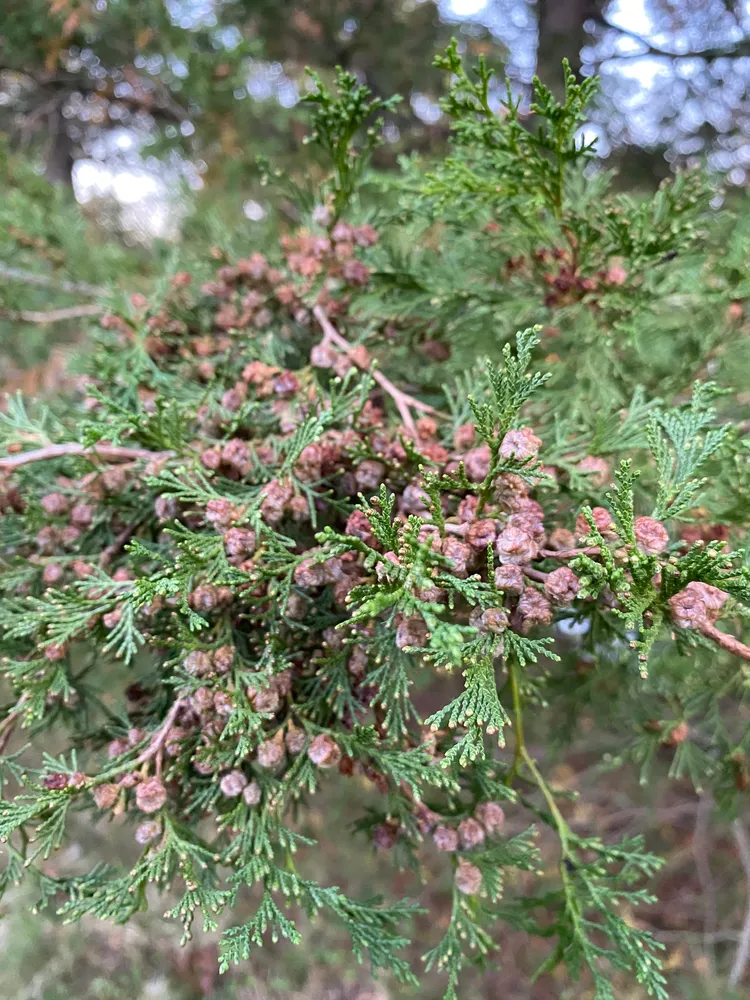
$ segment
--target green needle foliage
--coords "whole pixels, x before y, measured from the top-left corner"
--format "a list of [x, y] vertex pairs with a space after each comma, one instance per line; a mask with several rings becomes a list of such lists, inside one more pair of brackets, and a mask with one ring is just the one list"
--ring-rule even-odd
[[[741, 331], [735, 276], [691, 255], [717, 238], [699, 179], [685, 176], [638, 204], [611, 193], [577, 133], [595, 83], [578, 84], [566, 66], [563, 101], [538, 84], [530, 129], [510, 96], [500, 106], [487, 68], [464, 70], [453, 44], [437, 63], [454, 77], [445, 110], [456, 120], [453, 151], [424, 178], [408, 163], [370, 205], [371, 115], [386, 106], [341, 72], [335, 94], [316, 81], [313, 142], [330, 156], [330, 173], [305, 227], [239, 260], [218, 251], [210, 281], [180, 270], [105, 315], [70, 392], [50, 407], [11, 398], [0, 421], [0, 663], [7, 688], [0, 730], [0, 834], [9, 859], [0, 890], [26, 877], [64, 917], [127, 921], [162, 889], [187, 941], [195, 918], [220, 938], [221, 968], [245, 961], [269, 938], [301, 942], [300, 915], [342, 923], [357, 958], [409, 985], [421, 979], [406, 957], [420, 900], [358, 899], [303, 875], [315, 844], [304, 818], [312, 798], [325, 784], [363, 779], [371, 800], [352, 832], [412, 872], [412, 884], [450, 867], [454, 886], [449, 923], [424, 957], [424, 967], [444, 975], [447, 1000], [459, 997], [463, 969], [497, 960], [504, 924], [539, 938], [545, 953], [537, 977], [563, 965], [606, 1000], [631, 976], [658, 1000], [668, 997], [657, 941], [633, 911], [653, 898], [647, 884], [662, 864], [636, 836], [613, 842], [583, 830], [549, 777], [551, 753], [585, 715], [602, 721], [609, 767], [638, 765], [644, 782], [658, 757], [669, 756], [672, 774], [713, 790], [730, 815], [746, 785], [750, 733], [741, 711], [750, 649], [741, 639], [750, 601], [750, 572], [742, 544], [748, 508], [747, 452], [728, 418], [742, 415], [742, 393], [729, 391], [720, 363], [700, 382], [721, 323], [728, 355]], [[133, 826], [138, 860], [71, 876], [46, 870], [77, 812]], [[645, 363], [675, 332], [661, 320], [676, 309], [686, 317], [711, 287], [714, 332], [671, 350], [668, 379]], [[403, 343], [433, 359], [408, 386], [395, 376]], [[44, 756], [43, 739], [53, 727], [69, 739], [62, 757]], [[533, 756], [526, 738], [540, 718], [544, 750]], [[256, 909], [244, 923], [232, 911], [248, 896]], [[507, 811], [522, 832], [508, 835]]]

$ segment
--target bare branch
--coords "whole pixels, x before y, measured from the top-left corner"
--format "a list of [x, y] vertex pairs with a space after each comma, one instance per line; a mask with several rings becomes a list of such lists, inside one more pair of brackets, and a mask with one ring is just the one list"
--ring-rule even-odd
[[732, 635], [723, 632], [707, 621], [704, 625], [700, 626], [700, 630], [702, 634], [713, 641], [723, 649], [745, 660], [750, 661], [750, 648]]
[[170, 732], [181, 709], [185, 703], [186, 698], [178, 698], [172, 705], [160, 728], [154, 733], [148, 747], [136, 758], [133, 767], [137, 767], [149, 761], [159, 753], [167, 741]]
[[524, 575], [537, 582], [544, 583], [550, 575], [540, 570], [537, 570], [529, 566], [524, 566], [523, 571]]
[[742, 979], [750, 954], [750, 839], [740, 819], [736, 819], [732, 824], [732, 830], [738, 849], [740, 860], [745, 876], [747, 899], [747, 909], [735, 957], [729, 977], [728, 984], [730, 988], [736, 987]]
[[129, 461], [136, 459], [154, 459], [168, 457], [174, 453], [167, 451], [157, 452], [142, 448], [98, 444], [88, 448], [78, 443], [70, 442], [61, 444], [55, 444], [5, 457], [0, 457], [0, 470], [10, 470], [30, 463], [72, 455], [98, 457], [111, 462]]
[[704, 915], [703, 926], [704, 947], [713, 969], [715, 962], [714, 951], [710, 941], [717, 928], [717, 909], [716, 886], [709, 860], [711, 846], [709, 838], [709, 824], [714, 805], [713, 797], [709, 794], [703, 794], [699, 801], [695, 820], [692, 847], [698, 879], [700, 884]]
[[539, 554], [540, 558], [564, 560], [569, 560], [582, 555], [592, 556], [600, 554], [600, 550], [599, 546], [592, 546], [588, 547], [565, 550], [553, 550], [545, 549], [541, 550]]
[[[411, 411], [412, 409], [437, 416], [442, 417], [441, 413], [431, 406], [397, 388], [392, 382], [377, 369], [366, 369], [375, 381], [393, 400], [397, 408], [403, 424], [413, 436], [417, 437], [416, 426]], [[313, 313], [324, 332], [324, 341], [328, 341], [338, 347], [358, 368], [363, 366], [357, 362], [352, 347], [341, 334], [337, 331], [320, 305], [316, 305], [313, 309]]]
[[42, 324], [53, 323], [82, 317], [99, 315], [104, 311], [101, 306], [90, 304], [77, 306], [65, 307], [59, 309], [46, 311], [29, 311], [25, 310], [17, 311], [0, 311], [0, 318], [17, 321]]
[[138, 527], [138, 523], [134, 523], [127, 526], [114, 540], [111, 544], [104, 548], [99, 558], [99, 565], [103, 568], [107, 566], [114, 556], [118, 554], [121, 550], [133, 536]]
[[105, 296], [109, 293], [107, 288], [93, 285], [83, 282], [75, 282], [29, 271], [20, 268], [12, 267], [0, 261], [0, 278], [38, 286], [51, 288], [70, 293], [75, 293], [92, 296]]
[[28, 694], [24, 692], [19, 699], [16, 705], [6, 716], [0, 723], [0, 753], [3, 752], [12, 734], [23, 709], [24, 704], [28, 698]]

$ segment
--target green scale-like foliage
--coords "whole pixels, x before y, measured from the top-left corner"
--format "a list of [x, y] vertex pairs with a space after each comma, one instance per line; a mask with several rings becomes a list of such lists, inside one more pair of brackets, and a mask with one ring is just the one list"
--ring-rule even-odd
[[[367, 207], [367, 167], [377, 136], [367, 125], [384, 106], [343, 73], [338, 94], [316, 85], [313, 140], [331, 155], [331, 175], [305, 228], [242, 260], [223, 256], [210, 282], [180, 271], [106, 316], [70, 395], [49, 407], [11, 398], [0, 421], [0, 656], [6, 691], [0, 731], [0, 832], [9, 861], [0, 889], [27, 877], [68, 921], [88, 914], [122, 923], [150, 903], [149, 885], [170, 893], [168, 917], [220, 935], [221, 968], [246, 960], [268, 938], [301, 941], [301, 916], [335, 919], [349, 932], [356, 957], [410, 985], [421, 975], [406, 959], [421, 877], [450, 868], [454, 885], [449, 919], [425, 956], [425, 968], [445, 975], [447, 999], [459, 997], [461, 970], [502, 958], [502, 927], [508, 924], [547, 945], [537, 976], [563, 965], [608, 1000], [625, 973], [660, 1000], [668, 995], [657, 940], [632, 911], [652, 898], [647, 883], [662, 863], [636, 835], [616, 842], [582, 833], [569, 812], [569, 797], [550, 783], [548, 749], [574, 733], [580, 714], [593, 712], [604, 722], [610, 766], [638, 765], [645, 781], [658, 751], [672, 754], [672, 774], [712, 788], [729, 814], [736, 808], [750, 736], [739, 712], [750, 649], [740, 640], [750, 598], [750, 574], [738, 538], [747, 518], [747, 452], [725, 414], [741, 412], [741, 396], [699, 376], [689, 351], [679, 357], [661, 399], [637, 384], [643, 367], [637, 341], [679, 292], [681, 258], [699, 238], [699, 182], [686, 177], [641, 204], [605, 196], [603, 179], [581, 174], [591, 152], [575, 137], [594, 83], [577, 84], [568, 70], [563, 103], [539, 86], [534, 109], [539, 131], [528, 131], [511, 101], [497, 115], [489, 73], [466, 74], [452, 46], [439, 63], [455, 77], [446, 108], [457, 120], [453, 154], [422, 180], [408, 165], [390, 192], [404, 210], [389, 219]], [[305, 877], [305, 861], [316, 846], [303, 817], [321, 786], [357, 779], [368, 789], [368, 805], [352, 830], [410, 871], [415, 900], [363, 899]], [[139, 859], [73, 876], [48, 867], [79, 811], [135, 827]], [[434, 343], [455, 336], [456, 357], [406, 389], [384, 377], [369, 351], [394, 375], [399, 330], [410, 335], [419, 327]], [[580, 293], [576, 301], [545, 301], [533, 251], [547, 238]], [[555, 357], [542, 367], [541, 324], [510, 336], [519, 316], [546, 323], [560, 323]], [[460, 351], [480, 340], [491, 358], [454, 376]], [[53, 728], [69, 737], [62, 755], [44, 756], [43, 736]], [[249, 889], [258, 905], [248, 920], [232, 916]], [[532, 755], [528, 735], [538, 719], [547, 741]], [[525, 240], [528, 261], [504, 269]], [[602, 289], [578, 282], [603, 270]], [[506, 835], [505, 809], [522, 831]]]

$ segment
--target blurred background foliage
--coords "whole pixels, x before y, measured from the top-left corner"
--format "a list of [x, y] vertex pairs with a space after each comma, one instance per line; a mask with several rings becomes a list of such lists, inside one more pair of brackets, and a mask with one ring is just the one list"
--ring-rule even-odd
[[[598, 159], [587, 168], [593, 177], [614, 168], [618, 186], [639, 199], [679, 167], [703, 167], [709, 174], [713, 208], [728, 206], [732, 212], [683, 262], [670, 299], [670, 272], [654, 270], [644, 288], [662, 303], [642, 328], [630, 378], [667, 392], [676, 354], [687, 367], [705, 357], [707, 377], [724, 364], [744, 387], [750, 358], [742, 304], [750, 294], [747, 275], [750, 221], [745, 191], [750, 172], [750, 3], [719, 0], [252, 0], [3, 0], [0, 23], [0, 380], [6, 389], [54, 392], [66, 367], [62, 346], [84, 336], [86, 308], [101, 291], [149, 294], [163, 274], [210, 259], [212, 247], [246, 256], [304, 220], [323, 172], [303, 144], [309, 125], [307, 66], [331, 81], [336, 65], [350, 70], [380, 98], [400, 93], [404, 100], [385, 112], [369, 198], [382, 214], [399, 209], [389, 178], [397, 167], [422, 175], [447, 146], [450, 124], [440, 104], [448, 83], [431, 58], [454, 34], [467, 57], [483, 55], [498, 74], [491, 96], [499, 111], [506, 78], [530, 125], [529, 98], [533, 74], [558, 89], [563, 55], [580, 76], [600, 75], [601, 86], [581, 131], [581, 140], [596, 141]], [[185, 953], [154, 913], [128, 929], [86, 925], [83, 931], [32, 921], [19, 894], [0, 923], [0, 995], [25, 1000], [111, 1000], [213, 996], [241, 1000], [404, 1000], [413, 994], [370, 982], [332, 932], [317, 928], [304, 955], [272, 947], [250, 968], [218, 981], [213, 943], [198, 940]], [[556, 783], [585, 790], [601, 816], [601, 830], [648, 827], [652, 847], [670, 858], [650, 921], [662, 932], [677, 996], [705, 1000], [729, 996], [715, 969], [726, 966], [737, 939], [744, 902], [731, 833], [719, 825], [707, 840], [705, 809], [692, 790], [657, 783], [648, 791], [593, 774], [597, 747], [584, 739], [559, 760]], [[469, 995], [541, 1000], [586, 996], [557, 984], [529, 985], [534, 958], [509, 934], [502, 969], [477, 978]], [[391, 869], [346, 834], [317, 861], [367, 894]], [[455, 369], [478, 347], [470, 315], [440, 319], [455, 346]], [[104, 827], [78, 831], [80, 857], [130, 849]], [[445, 356], [430, 356], [431, 337], [401, 343], [405, 364], [418, 357], [426, 380], [437, 379]], [[487, 255], [472, 274], [450, 259], [436, 283], [488, 285]], [[521, 296], [504, 304], [516, 328], [539, 320], [540, 305]], [[570, 319], [594, 363], [597, 325], [578, 310]], [[308, 821], [339, 815], [345, 832], [347, 802], [321, 802]], [[702, 290], [698, 302], [679, 295], [692, 282]], [[721, 354], [728, 323], [733, 336], [731, 357]], [[285, 171], [269, 184], [268, 161]], [[738, 311], [726, 318], [727, 297], [735, 299]], [[554, 329], [543, 343], [555, 358]], [[75, 850], [58, 863], [76, 866]], [[434, 885], [438, 918], [441, 886]], [[405, 248], [383, 247], [393, 257]]]
[[[6, 0], [0, 15], [0, 269], [0, 349], [6, 365], [26, 369], [47, 355], [45, 344], [77, 336], [78, 316], [52, 324], [25, 324], [21, 313], [70, 306], [77, 292], [60, 287], [64, 281], [144, 289], [177, 247], [198, 257], [214, 244], [264, 242], [268, 231], [300, 222], [295, 198], [271, 197], [258, 161], [266, 158], [287, 170], [293, 185], [313, 193], [318, 179], [304, 141], [309, 66], [330, 80], [337, 64], [353, 72], [380, 98], [401, 93], [403, 100], [386, 111], [374, 166], [386, 171], [407, 155], [421, 156], [421, 171], [446, 147], [450, 124], [440, 104], [448, 79], [432, 65], [432, 56], [454, 33], [468, 58], [484, 55], [498, 76], [490, 98], [499, 109], [506, 79], [527, 113], [533, 74], [559, 89], [561, 57], [568, 56], [576, 73], [601, 76], [600, 91], [581, 130], [581, 140], [595, 141], [600, 164], [617, 169], [623, 189], [646, 192], [675, 167], [704, 165], [725, 184], [732, 200], [741, 198], [750, 161], [750, 5], [719, 0], [388, 0], [36, 0]], [[8, 269], [41, 265], [51, 279], [45, 286], [10, 279]]]

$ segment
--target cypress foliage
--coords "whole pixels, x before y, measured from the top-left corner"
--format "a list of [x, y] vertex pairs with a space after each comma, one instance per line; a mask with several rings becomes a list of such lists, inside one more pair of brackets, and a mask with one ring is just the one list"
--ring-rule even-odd
[[[673, 754], [672, 773], [709, 788], [730, 814], [745, 787], [749, 731], [738, 714], [750, 650], [741, 640], [750, 597], [750, 572], [741, 547], [748, 502], [747, 446], [731, 422], [742, 416], [742, 393], [728, 391], [724, 365], [742, 379], [741, 224], [712, 215], [706, 179], [684, 174], [640, 201], [615, 194], [578, 131], [595, 82], [578, 84], [566, 65], [563, 101], [537, 82], [531, 129], [509, 94], [502, 104], [486, 67], [465, 70], [453, 44], [436, 62], [454, 80], [444, 106], [455, 122], [451, 154], [425, 172], [413, 161], [386, 179], [367, 173], [383, 104], [343, 71], [335, 93], [316, 80], [310, 142], [327, 160], [330, 178], [316, 196], [297, 190], [305, 225], [240, 257], [216, 249], [210, 261], [161, 275], [149, 296], [111, 297], [71, 393], [51, 406], [12, 397], [0, 419], [0, 665], [9, 690], [0, 725], [0, 832], [8, 858], [0, 889], [27, 878], [68, 921], [90, 914], [122, 923], [146, 905], [149, 884], [177, 892], [170, 918], [219, 932], [222, 969], [248, 958], [268, 935], [300, 942], [296, 914], [324, 914], [347, 927], [356, 956], [410, 984], [420, 976], [402, 957], [420, 900], [359, 899], [305, 877], [305, 854], [315, 849], [296, 818], [322, 784], [365, 776], [372, 801], [356, 832], [417, 872], [422, 851], [438, 849], [454, 872], [451, 916], [423, 960], [445, 975], [446, 998], [457, 998], [462, 968], [494, 958], [504, 923], [550, 942], [539, 976], [564, 963], [573, 977], [589, 976], [598, 1000], [614, 997], [612, 970], [626, 970], [657, 999], [669, 996], [656, 940], [630, 915], [650, 899], [648, 881], [662, 863], [637, 836], [614, 842], [581, 834], [526, 739], [532, 716], [543, 716], [550, 747], [574, 733], [580, 713], [593, 711], [612, 735], [611, 766], [640, 767], [644, 781], [658, 751]], [[50, 875], [45, 862], [65, 841], [69, 813], [81, 810], [131, 823], [142, 852], [134, 866], [95, 867], [83, 876]], [[414, 694], [416, 682], [447, 693], [449, 674], [463, 681], [426, 719]], [[558, 844], [555, 882], [541, 876], [540, 829], [552, 830]], [[232, 923], [235, 901], [247, 886], [259, 889], [257, 911], [247, 923]], [[41, 750], [51, 728], [67, 734], [68, 750], [53, 758]], [[507, 872], [530, 872], [537, 889], [503, 892]], [[115, 696], [108, 680], [118, 659], [133, 675]], [[528, 816], [525, 833], [504, 836], [506, 811]], [[269, 177], [289, 195], [292, 181], [268, 167]], [[424, 365], [404, 364], [418, 350]]]

